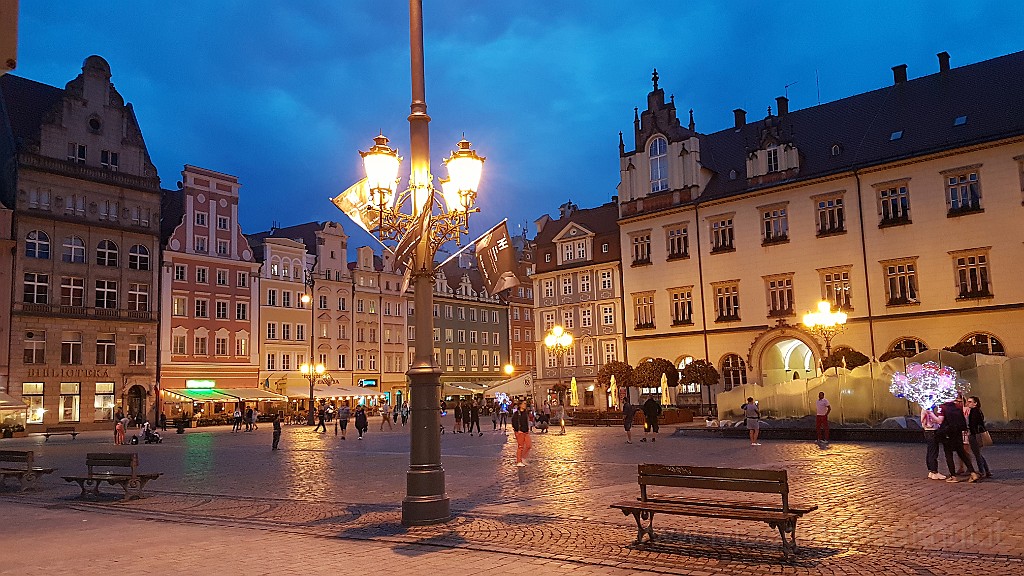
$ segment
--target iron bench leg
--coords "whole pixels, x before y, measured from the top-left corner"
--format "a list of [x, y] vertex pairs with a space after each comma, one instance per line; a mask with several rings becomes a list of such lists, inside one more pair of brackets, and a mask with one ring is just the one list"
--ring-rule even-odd
[[769, 522], [769, 526], [778, 529], [782, 540], [783, 554], [785, 560], [792, 560], [795, 555], [797, 548], [795, 537], [796, 523], [795, 519], [791, 521], [775, 522]]
[[[624, 515], [632, 515], [637, 525], [638, 534], [635, 542], [638, 546], [643, 543], [643, 537], [646, 533], [648, 537], [648, 542], [652, 542], [655, 537], [653, 529], [653, 521], [654, 513], [646, 510], [631, 509], [623, 509]], [[647, 526], [642, 525], [645, 519], [647, 522]]]
[[24, 491], [30, 487], [32, 487], [40, 475], [32, 470], [21, 475], [20, 479], [21, 487], [21, 491]]

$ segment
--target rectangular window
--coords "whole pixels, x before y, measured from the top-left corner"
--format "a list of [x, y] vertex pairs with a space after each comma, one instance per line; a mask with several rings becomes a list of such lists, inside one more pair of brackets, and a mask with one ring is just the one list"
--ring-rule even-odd
[[547, 311], [549, 312], [544, 312], [543, 323], [543, 331], [546, 332], [550, 330], [556, 323], [556, 313], [552, 311]]
[[95, 421], [112, 421], [114, 416], [115, 401], [114, 390], [114, 382], [97, 382], [95, 386], [94, 403], [94, 415], [93, 417]]
[[616, 342], [606, 342], [604, 345], [604, 363], [606, 364], [617, 360]]
[[208, 355], [208, 340], [206, 336], [196, 336], [194, 339], [194, 346], [193, 355], [200, 356], [204, 356]]
[[[469, 342], [472, 344], [477, 344], [478, 342], [478, 332], [474, 330], [470, 330], [472, 331], [469, 331]], [[484, 332], [485, 337], [486, 336], [487, 332]]]
[[591, 283], [591, 276], [589, 272], [581, 272], [579, 275], [579, 292], [585, 294], [590, 292], [592, 288]]
[[23, 298], [23, 302], [27, 304], [48, 304], [48, 274], [32, 273], [24, 273]]
[[186, 355], [186, 336], [177, 334], [172, 336], [172, 354], [179, 355]]
[[267, 340], [277, 340], [277, 322], [268, 322], [267, 327]]
[[829, 301], [833, 308], [844, 310], [852, 310], [852, 299], [850, 278], [851, 266], [836, 268], [820, 269], [819, 274], [821, 282], [821, 290], [823, 300]]
[[[281, 295], [281, 305], [286, 308], [291, 307], [291, 299], [292, 293], [289, 291], [283, 291]], [[301, 303], [301, 299], [297, 299], [297, 307], [303, 307]]]
[[64, 331], [62, 334], [61, 357], [61, 364], [68, 365], [75, 365], [82, 364], [82, 333], [73, 331]]
[[554, 298], [554, 279], [545, 279], [543, 284], [544, 296], [546, 298]]
[[768, 173], [775, 172], [779, 171], [779, 151], [777, 147], [773, 147], [766, 150], [767, 171]]
[[194, 217], [195, 225], [204, 227], [207, 226], [207, 213], [203, 212], [196, 212]]
[[466, 319], [465, 311], [465, 307], [458, 307], [457, 312], [457, 314], [458, 320], [463, 321]]
[[445, 328], [445, 341], [446, 343], [450, 343], [454, 342], [454, 329], [449, 328]]
[[588, 328], [593, 326], [593, 310], [589, 307], [580, 308], [581, 326], [583, 328]]
[[129, 365], [146, 365], [146, 341], [144, 335], [133, 334], [129, 336]]
[[288, 353], [282, 353], [280, 358], [281, 362], [281, 370], [287, 371], [292, 369], [291, 364], [292, 355]]
[[60, 385], [60, 401], [58, 422], [78, 422], [80, 419], [80, 383], [61, 382]]
[[248, 356], [248, 352], [247, 339], [243, 338], [236, 338], [235, 343], [235, 356], [241, 357]]
[[569, 310], [564, 310], [562, 314], [562, 324], [563, 328], [568, 329], [574, 329], [574, 319], [575, 317], [573, 312], [570, 308]]
[[236, 286], [244, 288], [248, 286], [248, 273], [243, 271], [241, 272], [237, 272], [236, 277]]
[[766, 297], [768, 305], [768, 316], [773, 317], [790, 316], [794, 315], [793, 290], [793, 274], [788, 274], [784, 275], [765, 277]]
[[788, 241], [788, 219], [786, 206], [777, 206], [775, 207], [766, 207], [761, 210], [762, 222], [762, 236], [763, 244], [769, 244]]
[[446, 319], [452, 319], [453, 317], [453, 307], [450, 305], [445, 305], [444, 310]]
[[229, 218], [225, 216], [217, 216], [217, 230], [229, 230]]
[[883, 186], [877, 189], [879, 203], [880, 227], [910, 223], [909, 204], [909, 191], [906, 183], [892, 186]]
[[87, 155], [87, 149], [86, 145], [72, 142], [68, 142], [68, 146], [67, 161], [80, 164], [85, 164]]
[[462, 329], [458, 330], [458, 343], [462, 344], [466, 343], [466, 331]]
[[955, 215], [981, 211], [981, 192], [978, 174], [976, 170], [965, 170], [961, 172], [945, 172], [946, 182], [946, 197], [949, 215]]
[[266, 369], [271, 371], [276, 369], [276, 354], [272, 353], [268, 353], [266, 356]]
[[21, 396], [23, 400], [28, 406], [28, 417], [25, 423], [34, 424], [39, 424], [43, 422], [44, 409], [43, 398], [43, 393], [44, 383], [36, 383], [26, 382], [22, 384], [22, 392]]
[[573, 280], [571, 275], [567, 275], [562, 277], [562, 295], [573, 295]]
[[817, 236], [823, 236], [845, 233], [845, 218], [843, 200], [843, 195], [832, 195], [827, 197], [818, 197], [816, 202], [817, 218]]
[[220, 356], [228, 356], [228, 339], [225, 337], [215, 337], [215, 355]]
[[670, 289], [672, 312], [672, 325], [687, 325], [693, 323], [692, 287]]
[[215, 315], [216, 319], [221, 319], [225, 320], [228, 319], [228, 307], [229, 303], [224, 301], [217, 301], [215, 304]]
[[115, 334], [111, 333], [98, 333], [96, 339], [96, 365], [116, 365], [116, 355]]
[[208, 273], [209, 269], [206, 267], [196, 267], [196, 282], [200, 284], [208, 284]]
[[481, 332], [481, 340], [482, 344], [487, 345], [489, 344], [489, 333], [485, 331]]
[[987, 298], [992, 296], [989, 278], [988, 249], [957, 252], [953, 253], [958, 291], [957, 299], [968, 299]]
[[216, 272], [216, 284], [219, 286], [228, 286], [228, 274], [227, 270], [219, 269]]
[[113, 309], [117, 309], [117, 282], [108, 280], [97, 280], [95, 291], [95, 308]]
[[513, 341], [516, 342], [520, 342], [521, 340], [521, 331], [519, 327], [513, 329]]
[[287, 323], [281, 323], [281, 340], [291, 340], [291, 324]]
[[602, 320], [602, 324], [606, 326], [614, 325], [614, 307], [610, 305], [603, 305], [601, 308]]
[[100, 162], [102, 168], [112, 171], [118, 171], [119, 165], [119, 153], [106, 150], [101, 150], [101, 155]]
[[688, 230], [686, 226], [682, 225], [674, 225], [666, 229], [666, 235], [668, 259], [683, 258], [688, 257], [688, 250], [689, 246], [688, 237]]
[[[496, 310], [491, 312], [491, 319], [492, 323], [497, 324], [499, 323], [499, 316], [497, 311]], [[484, 311], [484, 314], [486, 314], [486, 311]]]
[[729, 283], [712, 284], [715, 290], [716, 321], [720, 322], [725, 321], [735, 321], [739, 320], [739, 311], [738, 282], [733, 282]]
[[267, 295], [267, 304], [270, 306], [277, 306], [278, 298], [278, 293], [277, 289], [269, 289]]
[[63, 277], [61, 285], [61, 306], [76, 307], [83, 307], [85, 295], [84, 278], [68, 277]]
[[174, 296], [172, 299], [172, 315], [176, 317], [182, 317], [187, 316], [187, 298], [183, 296]]
[[24, 364], [45, 364], [45, 332], [33, 330], [25, 333], [24, 346]]
[[734, 249], [734, 239], [733, 220], [731, 216], [729, 217], [721, 217], [712, 221], [711, 226], [712, 247], [711, 252], [713, 253], [725, 251], [729, 251]]
[[654, 296], [650, 293], [645, 293], [641, 294], [634, 294], [635, 329], [647, 329], [655, 327], [654, 312]]
[[916, 258], [882, 262], [886, 277], [886, 283], [887, 305], [893, 306], [919, 303], [917, 287], [916, 268]]
[[194, 248], [197, 253], [208, 253], [208, 237], [204, 236], [194, 236]]
[[497, 332], [493, 332], [495, 333], [492, 333], [492, 337], [491, 344], [496, 346], [500, 344], [499, 339], [499, 335]]
[[208, 305], [209, 301], [206, 299], [201, 299], [197, 298], [195, 301], [195, 318], [208, 318]]
[[243, 320], [243, 321], [248, 319], [248, 303], [238, 302], [236, 305], [236, 320]]
[[632, 254], [633, 258], [632, 265], [638, 265], [649, 264], [651, 261], [650, 231], [636, 235], [632, 237]]
[[226, 240], [217, 240], [217, 255], [222, 256], [227, 256], [229, 251], [229, 242]]
[[[305, 324], [298, 324], [295, 326], [296, 340], [301, 341], [305, 341]], [[324, 331], [324, 337], [327, 337], [326, 330], [326, 323], [324, 326], [325, 330]]]
[[129, 283], [128, 300], [128, 309], [131, 311], [145, 312], [149, 310], [148, 285], [139, 283]]
[[593, 366], [595, 357], [594, 354], [594, 347], [593, 343], [588, 341], [582, 345], [582, 358], [584, 366]]
[[600, 273], [601, 290], [612, 290], [612, 270], [602, 270]]

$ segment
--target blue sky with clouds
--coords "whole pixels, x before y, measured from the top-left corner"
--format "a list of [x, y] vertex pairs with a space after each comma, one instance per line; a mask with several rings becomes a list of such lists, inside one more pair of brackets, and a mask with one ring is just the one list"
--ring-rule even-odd
[[[911, 79], [937, 71], [936, 52], [949, 51], [955, 67], [1024, 49], [1024, 11], [1016, 1], [942, 0], [894, 2], [698, 1], [636, 4], [612, 0], [426, 1], [424, 8], [427, 99], [435, 176], [445, 174], [439, 164], [463, 133], [487, 159], [474, 233], [508, 216], [513, 233], [526, 225], [533, 236], [533, 220], [570, 198], [584, 208], [607, 202], [618, 183], [618, 131], [630, 149], [634, 106], [645, 106], [652, 68], [658, 67], [661, 87], [674, 96], [681, 118], [692, 107], [698, 132], [714, 132], [731, 126], [733, 108], [746, 108], [749, 120], [759, 119], [787, 88], [792, 110], [841, 98], [892, 83], [891, 65], [908, 64]], [[241, 219], [245, 232], [315, 220], [340, 220], [348, 231], [355, 227], [326, 200], [362, 176], [358, 150], [366, 150], [381, 129], [408, 158], [409, 65], [408, 5], [400, 0], [363, 1], [179, 0], [172, 2], [108, 0], [104, 2], [21, 0], [18, 75], [61, 87], [78, 74], [84, 58], [97, 53], [111, 64], [114, 85], [135, 107], [149, 150], [166, 188], [173, 188], [185, 163], [237, 175], [242, 183]]]

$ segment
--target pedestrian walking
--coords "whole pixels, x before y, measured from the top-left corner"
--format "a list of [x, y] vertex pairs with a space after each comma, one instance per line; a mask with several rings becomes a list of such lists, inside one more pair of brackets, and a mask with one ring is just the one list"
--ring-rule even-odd
[[748, 397], [746, 403], [742, 405], [741, 409], [743, 410], [746, 426], [748, 430], [751, 443], [751, 446], [761, 446], [758, 441], [760, 413], [758, 403], [752, 397]]
[[407, 424], [410, 413], [410, 409], [408, 403], [409, 402], [403, 402], [401, 410], [401, 418], [403, 429]]
[[339, 407], [336, 414], [336, 426], [335, 435], [338, 436], [338, 429], [340, 425], [341, 438], [345, 441], [347, 427], [351, 412], [351, 411], [347, 401]]
[[478, 401], [475, 399], [469, 407], [470, 418], [470, 422], [468, 431], [471, 435], [475, 426], [479, 436], [483, 435], [480, 429], [480, 406]]
[[499, 424], [501, 425], [503, 432], [507, 431], [510, 406], [511, 406], [509, 401], [505, 401], [500, 404]]
[[357, 430], [359, 440], [363, 439], [363, 434], [368, 430], [368, 420], [364, 406], [357, 406], [355, 416], [355, 426]]
[[662, 413], [662, 408], [659, 402], [655, 400], [654, 396], [652, 393], [641, 407], [645, 417], [644, 437], [640, 442], [646, 442], [648, 431], [652, 434], [652, 443], [655, 442], [659, 429], [659, 418]]
[[391, 418], [391, 414], [390, 405], [387, 403], [383, 403], [380, 408], [380, 412], [382, 419], [380, 427], [380, 431], [383, 431], [384, 427], [384, 424], [387, 424], [389, 431], [393, 430]]
[[945, 480], [946, 476], [938, 472], [938, 457], [940, 441], [937, 435], [937, 430], [942, 422], [943, 418], [940, 414], [936, 414], [933, 407], [922, 408], [920, 416], [920, 422], [922, 426], [927, 446], [926, 457], [926, 466], [928, 470], [928, 478], [935, 480]]
[[251, 418], [251, 428], [253, 431], [258, 430], [258, 418], [260, 414], [257, 408], [253, 408]]
[[550, 425], [552, 410], [550, 402], [545, 401], [543, 408], [543, 417], [542, 421], [545, 425], [542, 432], [547, 433]]
[[827, 445], [829, 442], [829, 424], [828, 417], [831, 411], [831, 406], [829, 402], [825, 397], [825, 393], [823, 391], [819, 393], [816, 403], [816, 429], [817, 443]]
[[512, 426], [517, 443], [516, 458], [516, 467], [522, 467], [527, 465], [526, 457], [528, 456], [531, 447], [531, 443], [528, 411], [526, 402], [522, 401], [519, 406], [519, 409], [512, 414]]
[[250, 406], [245, 409], [244, 424], [245, 422], [245, 431], [248, 432], [252, 431], [253, 427], [253, 410]]
[[982, 455], [982, 449], [983, 447], [982, 436], [988, 432], [985, 425], [984, 415], [981, 409], [981, 404], [980, 399], [976, 396], [972, 396], [966, 399], [966, 407], [970, 409], [967, 418], [969, 437], [969, 443], [977, 465], [977, 470], [978, 474], [986, 478], [991, 478], [992, 475], [986, 460]]
[[463, 432], [471, 433], [471, 419], [470, 406], [468, 402], [462, 401], [460, 403], [462, 414]]
[[498, 421], [499, 405], [498, 401], [495, 401], [490, 413], [493, 428], [492, 431], [496, 433], [498, 426]]
[[233, 415], [233, 423], [232, 432], [240, 431], [242, 422], [242, 413], [239, 407], [236, 406]]
[[455, 424], [453, 429], [453, 433], [462, 433], [462, 419], [463, 415], [461, 405], [462, 404], [456, 401], [454, 409], [454, 414]]
[[273, 433], [272, 450], [278, 450], [280, 440], [282, 432], [281, 422], [282, 418], [281, 413], [279, 412], [274, 416], [273, 423]]
[[637, 411], [637, 406], [631, 404], [628, 398], [626, 398], [623, 408], [623, 424], [627, 439], [626, 441], [627, 445], [632, 443], [631, 429], [635, 419], [635, 415]]
[[322, 428], [322, 433], [327, 433], [326, 422], [326, 410], [322, 404], [321, 407], [317, 410], [316, 414], [317, 418], [317, 424], [314, 429], [314, 433]]
[[160, 413], [158, 420], [159, 425], [162, 431], [167, 432], [167, 419], [166, 414]]
[[943, 420], [936, 433], [943, 445], [949, 475], [945, 482], [958, 482], [953, 456], [955, 453], [959, 456], [970, 475], [968, 481], [972, 483], [980, 479], [980, 475], [975, 471], [971, 458], [967, 456], [963, 446], [963, 433], [968, 431], [968, 425], [963, 413], [963, 403], [960, 397], [956, 401], [943, 404], [942, 408]]

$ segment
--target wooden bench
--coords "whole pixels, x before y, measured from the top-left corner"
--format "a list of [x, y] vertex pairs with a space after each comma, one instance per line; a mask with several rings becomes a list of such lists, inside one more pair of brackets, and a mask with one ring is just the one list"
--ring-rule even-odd
[[[786, 471], [641, 464], [637, 467], [640, 496], [636, 501], [625, 501], [612, 504], [612, 508], [620, 509], [624, 515], [633, 515], [637, 526], [636, 544], [642, 544], [645, 533], [649, 542], [654, 540], [653, 519], [656, 513], [688, 516], [764, 522], [778, 530], [782, 539], [784, 557], [789, 560], [797, 549], [795, 535], [797, 520], [803, 515], [817, 509], [817, 506], [792, 505], [789, 501], [789, 489]], [[773, 503], [746, 501], [734, 501], [666, 494], [651, 495], [647, 486], [668, 487], [761, 494], [781, 494], [781, 506]]]
[[74, 427], [64, 426], [59, 426], [57, 427], [46, 427], [44, 434], [44, 441], [48, 441], [49, 437], [53, 435], [71, 435], [74, 440], [78, 433]]
[[[85, 496], [89, 490], [93, 495], [98, 496], [100, 483], [105, 482], [109, 485], [120, 485], [125, 493], [123, 501], [133, 498], [141, 498], [143, 489], [148, 482], [159, 477], [163, 473], [141, 473], [137, 472], [138, 462], [138, 453], [88, 453], [86, 457], [87, 474], [82, 476], [63, 476], [64, 481], [78, 483], [82, 490], [81, 496]], [[124, 472], [125, 467], [130, 470]]]
[[[17, 477], [20, 482], [22, 491], [34, 485], [41, 475], [52, 473], [57, 469], [38, 467], [34, 465], [34, 451], [7, 451], [0, 451], [0, 488], [4, 487], [7, 477]], [[7, 467], [5, 463], [21, 463], [25, 466], [13, 467]]]

